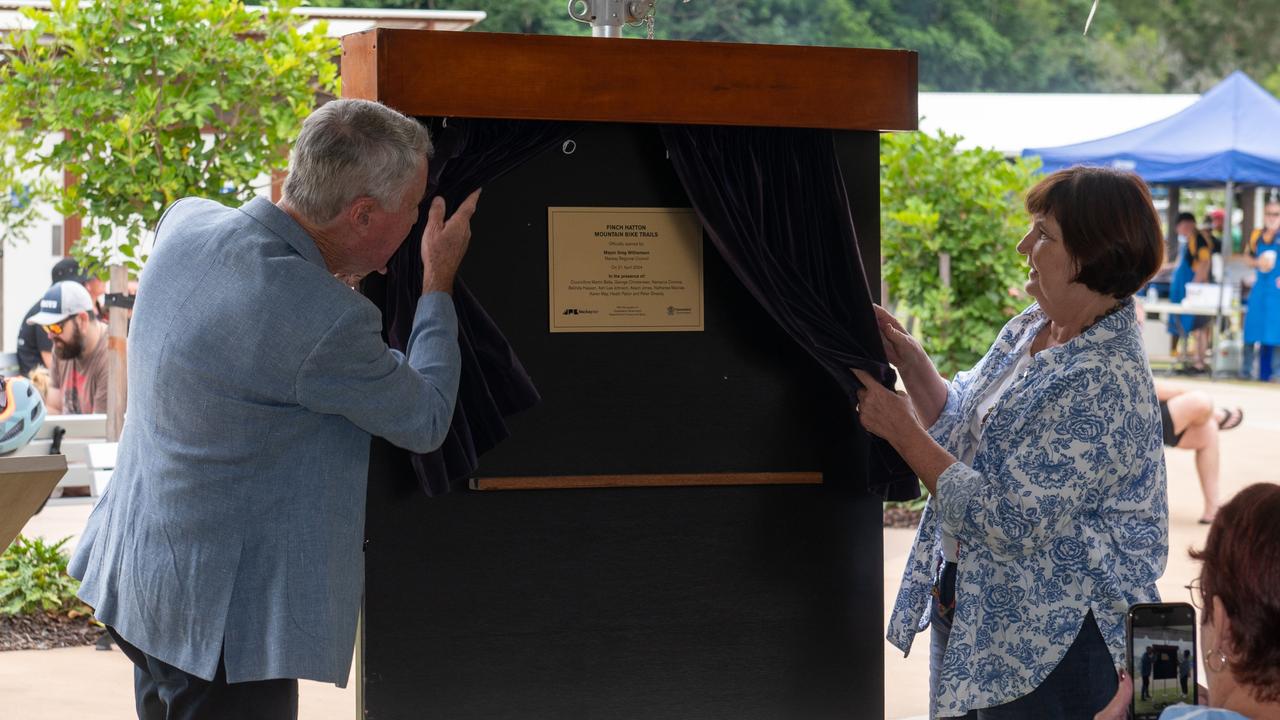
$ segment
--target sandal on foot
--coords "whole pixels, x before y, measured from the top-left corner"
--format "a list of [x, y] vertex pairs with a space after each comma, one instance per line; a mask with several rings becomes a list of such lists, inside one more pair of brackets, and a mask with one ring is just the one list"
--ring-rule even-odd
[[1219, 429], [1224, 431], [1233, 429], [1237, 427], [1242, 423], [1244, 414], [1242, 408], [1221, 408], [1225, 414], [1221, 418], [1218, 422]]

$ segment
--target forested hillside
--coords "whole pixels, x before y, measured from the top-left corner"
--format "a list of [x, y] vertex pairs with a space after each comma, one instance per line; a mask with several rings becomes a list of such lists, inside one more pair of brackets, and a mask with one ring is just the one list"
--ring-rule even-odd
[[[768, 43], [910, 48], [921, 52], [920, 89], [940, 91], [1101, 92], [1202, 92], [1235, 69], [1242, 69], [1273, 91], [1280, 93], [1280, 0], [1102, 0], [1087, 37], [1081, 35], [1093, 0], [689, 0], [657, 0], [656, 33], [659, 38]], [[589, 28], [568, 19], [564, 0], [318, 0], [316, 5], [485, 10], [489, 17], [475, 29], [493, 32], [589, 34]]]

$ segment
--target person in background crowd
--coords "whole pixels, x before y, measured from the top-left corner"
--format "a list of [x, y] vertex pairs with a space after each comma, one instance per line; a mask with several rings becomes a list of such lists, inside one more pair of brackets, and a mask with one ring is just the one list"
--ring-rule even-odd
[[1190, 697], [1189, 686], [1189, 679], [1194, 667], [1194, 662], [1191, 657], [1191, 651], [1185, 650], [1179, 662], [1179, 669], [1178, 673], [1181, 692], [1184, 697]]
[[40, 303], [40, 311], [26, 320], [28, 324], [43, 328], [53, 345], [53, 360], [50, 370], [51, 381], [45, 400], [50, 415], [105, 413], [108, 392], [107, 325], [98, 319], [91, 295], [79, 282], [69, 280], [57, 283], [49, 289]]
[[42, 399], [47, 397], [50, 380], [50, 376], [48, 368], [43, 366], [38, 366], [31, 371], [28, 376], [32, 386], [41, 394]]
[[1157, 378], [1154, 383], [1161, 410], [1163, 443], [1167, 446], [1195, 451], [1197, 472], [1203, 495], [1203, 512], [1198, 522], [1209, 525], [1217, 512], [1220, 462], [1219, 431], [1231, 430], [1239, 426], [1243, 420], [1243, 409], [1215, 408], [1213, 401], [1208, 394], [1197, 390], [1187, 390]]
[[93, 276], [89, 276], [84, 279], [83, 284], [93, 300], [96, 315], [101, 320], [105, 322], [109, 321], [109, 312], [108, 308], [104, 306], [104, 300], [107, 288], [107, 283], [99, 277]]
[[[1180, 303], [1186, 298], [1186, 286], [1191, 282], [1204, 283], [1211, 280], [1212, 254], [1220, 252], [1222, 246], [1197, 228], [1195, 216], [1189, 213], [1180, 213], [1176, 223], [1179, 251], [1178, 261], [1170, 283], [1169, 302]], [[1171, 335], [1171, 349], [1176, 356], [1181, 342], [1181, 356], [1184, 362], [1190, 357], [1190, 369], [1196, 372], [1207, 372], [1208, 368], [1206, 360], [1209, 352], [1211, 317], [1183, 314], [1170, 316], [1168, 320], [1168, 330]], [[1191, 343], [1193, 335], [1195, 349], [1192, 357]]]
[[[39, 326], [26, 321], [40, 311], [41, 301], [37, 300], [23, 317], [18, 331], [17, 352], [20, 373], [29, 377], [36, 367], [51, 367], [53, 343]], [[74, 258], [62, 258], [53, 267], [51, 273], [51, 285], [67, 280], [72, 280], [83, 284], [89, 282], [80, 274], [79, 265]]]
[[1220, 240], [1224, 237], [1225, 215], [1225, 210], [1222, 208], [1213, 208], [1209, 211], [1208, 220], [1211, 226], [1212, 234]]
[[1223, 238], [1220, 224], [1215, 224], [1214, 214], [1206, 214], [1203, 219], [1200, 231], [1202, 237], [1208, 240], [1212, 248], [1212, 254], [1210, 260], [1210, 267], [1207, 282], [1217, 282], [1222, 279], [1224, 270], [1223, 264]]
[[1148, 645], [1140, 660], [1140, 671], [1142, 679], [1141, 692], [1141, 699], [1150, 701], [1151, 697], [1149, 687], [1154, 665], [1154, 650]]
[[888, 640], [905, 653], [916, 635], [931, 623], [930, 688], [932, 717], [1073, 719], [1092, 715], [1114, 695], [1116, 666], [1126, 656], [1125, 619], [1131, 603], [1159, 601], [1155, 581], [1163, 572], [1168, 547], [1166, 480], [1159, 411], [1132, 298], [1159, 269], [1164, 251], [1160, 227], [1146, 184], [1136, 175], [1105, 168], [1075, 167], [1049, 174], [1025, 198], [1031, 226], [1016, 247], [1030, 266], [1025, 289], [1038, 302], [1008, 322], [982, 361], [950, 382], [942, 378], [921, 346], [882, 307], [876, 310], [888, 360], [900, 370], [907, 393], [896, 394], [859, 369], [858, 413], [864, 429], [890, 442], [931, 493], [888, 627]]
[[[1179, 704], [1164, 709], [1159, 720], [1280, 720], [1280, 521], [1280, 485], [1259, 482], [1244, 489], [1221, 508], [1210, 530], [1204, 550], [1190, 554], [1202, 563], [1200, 575], [1188, 587], [1200, 617], [1200, 649], [1206, 689], [1202, 689], [1199, 700], [1202, 706]], [[1119, 671], [1119, 688], [1109, 705], [1094, 716], [1096, 720], [1125, 720], [1133, 697], [1133, 681], [1123, 669]]]
[[[39, 312], [27, 319], [26, 323], [43, 331], [52, 344], [52, 362], [48, 372], [49, 381], [42, 392], [49, 415], [106, 413], [109, 367], [106, 349], [108, 338], [107, 325], [98, 319], [92, 299], [85, 287], [75, 280], [65, 280], [52, 286], [39, 303]], [[90, 495], [87, 486], [62, 487], [62, 497], [80, 497]]]
[[[1263, 227], [1255, 230], [1245, 248], [1245, 253], [1255, 271], [1255, 280], [1249, 295], [1244, 325], [1244, 344], [1249, 348], [1256, 344], [1260, 345], [1257, 354], [1259, 365], [1258, 379], [1264, 382], [1271, 381], [1273, 374], [1273, 350], [1280, 345], [1280, 268], [1276, 262], [1280, 249], [1280, 201], [1272, 200], [1265, 205]], [[1251, 375], [1251, 367], [1246, 366], [1243, 371], [1246, 376]], [[1251, 366], [1252, 353], [1245, 353]]]

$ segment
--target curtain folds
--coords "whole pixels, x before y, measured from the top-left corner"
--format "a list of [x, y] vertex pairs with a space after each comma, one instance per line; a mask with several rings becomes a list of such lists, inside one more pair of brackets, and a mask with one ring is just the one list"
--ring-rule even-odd
[[[571, 123], [466, 119], [450, 119], [434, 133], [435, 153], [429, 163], [428, 191], [420, 209], [420, 218], [388, 265], [385, 282], [365, 282], [364, 290], [383, 310], [384, 330], [389, 346], [403, 352], [409, 336], [423, 278], [420, 243], [430, 203], [437, 195], [445, 198], [448, 215], [475, 189], [485, 186], [537, 154], [562, 142], [577, 125]], [[451, 428], [441, 448], [429, 454], [412, 454], [411, 461], [420, 485], [429, 496], [441, 495], [463, 487], [476, 468], [478, 457], [510, 435], [504, 417], [534, 406], [540, 400], [531, 380], [502, 333], [459, 277], [452, 296], [458, 317], [462, 367], [458, 397]]]
[[[788, 334], [817, 360], [845, 391], [852, 412], [859, 386], [849, 367], [866, 370], [891, 388], [896, 376], [887, 363], [874, 315], [865, 271], [859, 253], [846, 190], [834, 147], [833, 133], [823, 130], [710, 126], [664, 126], [660, 129], [672, 163], [711, 241], [749, 291]], [[887, 442], [872, 437], [872, 465], [868, 479], [868, 489], [886, 499], [909, 499], [918, 496], [917, 478]]]
[[[848, 205], [848, 199], [830, 131], [699, 126], [663, 126], [661, 132], [674, 167], [710, 239], [746, 287], [777, 322], [828, 371], [844, 391], [852, 409], [858, 384], [848, 368], [863, 368], [891, 386], [895, 375], [886, 363]], [[417, 224], [389, 263], [385, 279], [368, 278], [362, 289], [383, 309], [384, 329], [390, 347], [404, 350], [423, 279], [419, 243], [431, 199], [442, 195], [450, 212], [474, 189], [485, 186], [530, 158], [568, 138], [578, 125], [558, 122], [451, 119], [435, 133], [436, 152], [430, 163], [428, 189]], [[539, 395], [503, 334], [459, 278], [454, 293], [463, 363], [457, 407], [445, 444], [436, 452], [411, 457], [422, 490], [434, 497], [462, 487], [477, 467], [477, 457], [510, 435], [504, 417], [536, 405]], [[889, 500], [917, 497], [917, 479], [888, 444], [873, 438], [869, 490]]]

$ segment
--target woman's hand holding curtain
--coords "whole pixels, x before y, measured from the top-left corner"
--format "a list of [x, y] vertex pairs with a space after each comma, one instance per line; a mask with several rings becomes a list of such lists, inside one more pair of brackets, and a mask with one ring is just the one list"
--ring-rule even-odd
[[852, 369], [853, 374], [864, 387], [857, 391], [859, 418], [864, 428], [869, 432], [888, 441], [920, 478], [930, 493], [936, 492], [937, 478], [957, 460], [933, 440], [925, 430], [916, 414], [916, 406], [908, 393], [892, 391], [879, 383], [873, 376], [862, 370]]
[[881, 306], [873, 305], [888, 361], [898, 369], [920, 419], [926, 428], [934, 424], [945, 406], [947, 398], [947, 386], [920, 343], [906, 331], [896, 318]]

